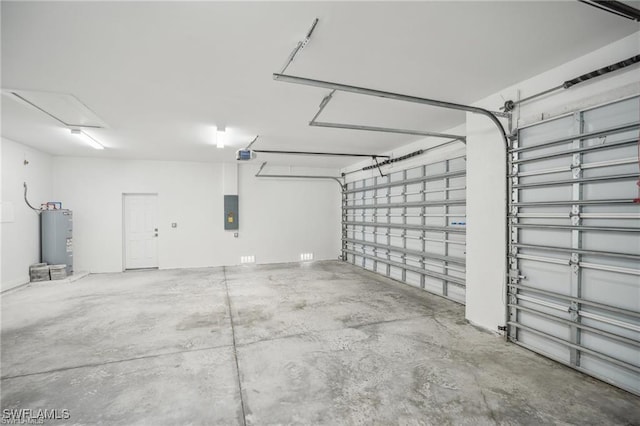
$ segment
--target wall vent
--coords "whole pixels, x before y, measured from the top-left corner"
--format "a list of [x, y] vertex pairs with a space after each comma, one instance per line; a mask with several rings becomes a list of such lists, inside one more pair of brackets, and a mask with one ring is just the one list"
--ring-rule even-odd
[[303, 261], [309, 261], [313, 260], [313, 253], [301, 253], [300, 256], [300, 260]]
[[243, 264], [251, 263], [255, 263], [255, 256], [253, 255], [249, 255], [247, 256], [241, 256], [240, 259], [240, 263]]

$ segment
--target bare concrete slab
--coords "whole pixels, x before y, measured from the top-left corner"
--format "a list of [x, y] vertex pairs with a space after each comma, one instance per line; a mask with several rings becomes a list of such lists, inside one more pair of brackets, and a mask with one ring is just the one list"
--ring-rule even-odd
[[52, 421], [46, 424], [120, 424], [124, 425], [193, 424], [241, 424], [241, 414], [232, 347], [201, 350], [112, 362], [94, 366], [73, 368], [41, 374], [26, 375], [2, 381], [2, 409], [39, 408], [68, 410], [70, 415], [68, 421]]
[[569, 424], [634, 424], [640, 414], [636, 398], [566, 368], [556, 363], [493, 338], [477, 341], [477, 331], [470, 328], [468, 333], [449, 332], [431, 318], [426, 317], [329, 331], [315, 332], [293, 337], [252, 343], [238, 348], [248, 424], [372, 424], [483, 425], [508, 424], [546, 425]]
[[463, 306], [339, 262], [314, 263], [92, 275], [74, 283], [28, 286], [2, 296], [2, 353], [1, 409], [69, 409], [72, 418], [49, 424], [218, 424], [225, 425], [302, 424], [421, 424], [428, 425], [640, 424], [640, 399], [466, 324]]
[[[309, 266], [258, 268], [248, 280], [241, 280], [242, 270], [227, 268], [238, 337], [238, 359], [245, 398], [247, 424], [466, 424], [470, 425], [517, 424], [635, 424], [640, 422], [640, 398], [581, 374], [466, 324], [462, 306], [358, 269], [335, 263]], [[266, 299], [250, 300], [249, 292], [263, 295]]]
[[444, 310], [451, 308], [461, 313], [460, 306], [446, 301], [441, 298], [426, 298], [423, 294], [417, 299], [415, 289], [405, 286], [390, 287], [388, 283], [362, 274], [363, 270], [347, 268], [336, 262], [309, 263], [226, 268], [226, 278], [229, 285], [235, 326], [236, 339], [239, 344], [323, 330], [337, 329], [365, 324], [431, 315], [435, 305]]
[[93, 364], [148, 355], [209, 347], [231, 345], [232, 341], [222, 270], [203, 269], [199, 270], [138, 271], [116, 274], [97, 274], [73, 283], [58, 283], [51, 281], [2, 296], [2, 377], [76, 366], [79, 359], [84, 364]]

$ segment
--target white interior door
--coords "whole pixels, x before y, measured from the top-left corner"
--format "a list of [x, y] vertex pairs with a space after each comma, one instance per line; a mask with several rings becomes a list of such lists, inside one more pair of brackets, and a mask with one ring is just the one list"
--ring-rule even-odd
[[158, 268], [158, 251], [157, 246], [158, 236], [157, 213], [157, 194], [124, 194], [124, 229], [125, 269]]

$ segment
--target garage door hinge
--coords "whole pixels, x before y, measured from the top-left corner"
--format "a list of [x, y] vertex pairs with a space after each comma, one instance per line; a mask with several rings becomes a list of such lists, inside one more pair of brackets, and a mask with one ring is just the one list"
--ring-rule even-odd
[[526, 279], [526, 276], [520, 274], [520, 271], [516, 269], [511, 269], [509, 272], [508, 277], [513, 279], [522, 280]]

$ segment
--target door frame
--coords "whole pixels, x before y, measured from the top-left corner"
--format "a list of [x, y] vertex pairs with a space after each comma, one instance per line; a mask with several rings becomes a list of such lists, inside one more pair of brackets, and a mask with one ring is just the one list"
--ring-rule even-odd
[[[159, 194], [157, 192], [151, 193], [127, 192], [123, 192], [121, 199], [122, 223], [122, 264], [121, 269], [123, 272], [127, 271], [126, 264], [126, 211], [125, 198], [128, 196], [154, 196], [159, 198]], [[145, 269], [159, 269], [159, 265], [158, 267], [144, 268]], [[158, 246], [158, 266], [159, 264], [159, 244]]]

